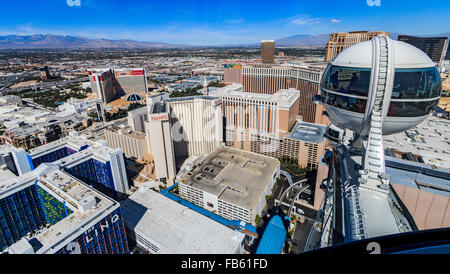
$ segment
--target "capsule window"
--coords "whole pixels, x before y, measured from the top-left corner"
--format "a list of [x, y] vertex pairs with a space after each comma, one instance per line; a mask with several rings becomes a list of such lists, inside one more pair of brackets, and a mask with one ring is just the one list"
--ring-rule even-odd
[[431, 113], [440, 100], [438, 98], [437, 100], [429, 101], [407, 102], [391, 101], [388, 113], [388, 116], [399, 117], [416, 117], [425, 116]]
[[365, 111], [367, 100], [365, 99], [360, 99], [343, 95], [338, 95], [331, 93], [322, 90], [322, 95], [324, 103], [335, 107], [349, 111], [360, 113], [364, 113]]
[[336, 66], [330, 65], [327, 69], [322, 80], [322, 88], [333, 91], [341, 93], [367, 97], [370, 83], [370, 68], [357, 68]]
[[392, 99], [423, 99], [434, 98], [439, 97], [441, 92], [442, 86], [439, 73], [435, 66], [429, 68], [407, 69], [396, 69], [395, 72], [393, 89], [392, 94]]

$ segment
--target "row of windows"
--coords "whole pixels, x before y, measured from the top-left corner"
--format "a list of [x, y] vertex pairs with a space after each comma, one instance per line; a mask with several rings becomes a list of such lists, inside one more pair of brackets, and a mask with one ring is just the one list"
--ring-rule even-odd
[[[399, 117], [418, 117], [427, 115], [432, 112], [434, 108], [438, 103], [439, 99], [428, 101], [402, 102], [396, 101], [391, 101], [388, 112], [388, 116]], [[349, 111], [355, 112], [363, 114], [365, 111], [367, 99], [361, 99], [340, 95], [333, 94], [322, 90], [322, 97], [325, 104]]]
[[290, 69], [288, 68], [283, 69], [263, 68], [250, 68], [247, 67], [243, 68], [243, 75], [257, 75], [259, 76], [262, 75], [275, 77], [274, 76], [288, 77], [290, 73]]
[[149, 250], [153, 251], [154, 253], [158, 253], [160, 249], [158, 247], [147, 240], [140, 235], [139, 234], [135, 234], [136, 236], [136, 240], [141, 243]]
[[251, 104], [255, 104], [259, 106], [262, 105], [269, 105], [276, 106], [277, 104], [276, 102], [266, 101], [258, 101], [249, 99], [245, 99], [232, 97], [222, 97], [223, 101], [227, 103], [245, 103], [246, 105]]
[[249, 212], [249, 210], [242, 208], [232, 204], [226, 202], [221, 200], [218, 200], [219, 209], [220, 208], [224, 209], [228, 208], [235, 211], [246, 213], [248, 214]]

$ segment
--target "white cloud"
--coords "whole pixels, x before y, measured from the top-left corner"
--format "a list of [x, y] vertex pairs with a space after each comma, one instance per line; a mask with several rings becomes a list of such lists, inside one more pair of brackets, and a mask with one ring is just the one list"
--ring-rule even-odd
[[312, 24], [312, 23], [316, 24], [320, 23], [317, 19], [313, 18], [305, 17], [299, 17], [301, 18], [297, 18], [293, 20], [292, 19], [292, 23], [298, 25], [303, 25]]
[[337, 19], [331, 19], [330, 22], [335, 23], [340, 23], [341, 21]]

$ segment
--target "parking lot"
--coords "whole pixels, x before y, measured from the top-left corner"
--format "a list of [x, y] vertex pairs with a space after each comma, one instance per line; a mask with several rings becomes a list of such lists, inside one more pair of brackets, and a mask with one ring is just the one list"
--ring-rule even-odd
[[297, 221], [295, 229], [293, 235], [292, 239], [292, 243], [290, 251], [291, 254], [298, 254], [302, 253], [306, 244], [306, 241], [310, 231], [313, 225], [313, 220], [309, 219], [310, 218], [305, 218], [303, 223]]

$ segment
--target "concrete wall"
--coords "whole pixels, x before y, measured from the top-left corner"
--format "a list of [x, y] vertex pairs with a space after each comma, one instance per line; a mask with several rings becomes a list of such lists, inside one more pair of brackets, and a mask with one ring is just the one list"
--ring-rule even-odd
[[155, 170], [155, 174], [157, 179], [166, 178], [169, 187], [174, 183], [175, 173], [175, 162], [172, 139], [171, 138], [171, 131], [168, 116], [164, 119], [158, 119], [155, 117], [150, 117], [150, 121], [147, 125], [149, 134], [149, 143], [150, 149], [153, 155]]

